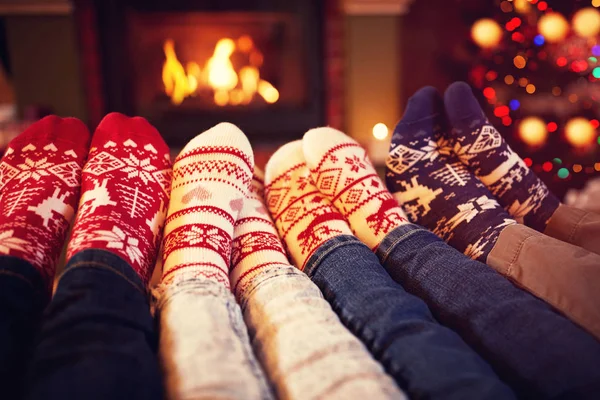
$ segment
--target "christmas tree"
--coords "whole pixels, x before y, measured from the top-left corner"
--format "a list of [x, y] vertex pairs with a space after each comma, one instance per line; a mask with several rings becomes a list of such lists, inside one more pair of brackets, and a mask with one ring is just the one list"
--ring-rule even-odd
[[600, 139], [596, 130], [600, 124], [600, 10], [600, 0], [565, 1], [515, 0], [495, 0], [485, 15], [480, 15], [473, 19], [468, 47], [470, 51], [469, 72], [470, 82], [488, 105], [488, 114], [492, 123], [499, 129], [511, 145], [552, 189], [561, 196], [568, 188], [580, 186], [594, 176], [600, 176]]

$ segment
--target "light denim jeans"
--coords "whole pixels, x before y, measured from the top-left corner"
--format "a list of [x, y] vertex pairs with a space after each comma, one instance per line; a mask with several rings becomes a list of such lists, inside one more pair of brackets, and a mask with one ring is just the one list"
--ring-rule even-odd
[[[408, 291], [424, 300], [438, 321], [456, 331], [489, 362], [504, 381], [510, 384], [521, 398], [560, 398], [597, 399], [600, 392], [600, 342], [541, 300], [518, 288], [487, 265], [470, 259], [445, 243], [432, 233], [413, 224], [397, 228], [384, 239], [377, 249], [377, 255], [392, 277]], [[338, 264], [347, 264], [350, 256], [335, 255]]]
[[371, 398], [376, 399], [402, 399], [406, 398], [391, 378], [384, 371], [380, 364], [374, 360], [362, 343], [344, 327], [316, 286], [306, 275], [290, 265], [273, 263], [276, 265], [261, 270], [248, 281], [244, 282], [239, 298], [255, 351], [262, 363], [280, 399], [296, 399], [300, 400], [321, 399], [359, 400]]
[[454, 332], [436, 321], [425, 303], [417, 297], [408, 293], [390, 277], [374, 253], [354, 236], [343, 235], [331, 239], [322, 244], [308, 261], [304, 271], [320, 289], [344, 324], [361, 339], [399, 385], [412, 398], [443, 399], [514, 399], [514, 394], [498, 377], [489, 365]]
[[177, 284], [162, 285], [154, 290], [160, 337], [159, 354], [164, 376], [167, 398], [171, 400], [184, 399], [272, 399], [273, 395], [262, 370], [252, 351], [240, 308], [230, 290], [221, 283], [209, 280], [198, 279], [185, 281]]

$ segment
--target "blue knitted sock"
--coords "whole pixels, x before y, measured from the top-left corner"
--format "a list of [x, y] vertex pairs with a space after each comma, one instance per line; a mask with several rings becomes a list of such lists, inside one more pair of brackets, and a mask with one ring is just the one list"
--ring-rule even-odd
[[404, 117], [396, 127], [392, 139], [391, 150], [386, 162], [386, 183], [411, 220], [428, 228], [458, 250], [475, 259], [485, 262], [500, 233], [505, 226], [516, 223], [502, 208], [481, 182], [476, 179], [452, 152], [449, 141], [442, 135], [447, 125], [443, 111], [443, 103], [439, 94], [433, 87], [426, 87], [417, 92], [409, 101]]
[[542, 233], [545, 229], [547, 224], [560, 203], [541, 180], [529, 169], [518, 155], [511, 150], [498, 131], [490, 124], [468, 85], [462, 81], [450, 85], [445, 94], [445, 108], [453, 128], [448, 135], [460, 160], [483, 182], [514, 219]]

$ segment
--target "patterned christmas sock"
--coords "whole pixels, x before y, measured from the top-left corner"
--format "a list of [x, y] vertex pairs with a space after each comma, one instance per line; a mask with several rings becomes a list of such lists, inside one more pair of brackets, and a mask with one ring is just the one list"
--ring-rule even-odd
[[442, 101], [438, 93], [434, 88], [426, 87], [417, 92], [409, 101], [405, 115], [395, 129], [387, 162], [386, 183], [413, 222], [421, 224], [431, 230], [454, 247], [472, 258], [485, 262], [502, 229], [506, 226], [515, 223], [487, 190], [452, 153], [447, 139], [442, 135], [447, 124], [444, 118]]
[[539, 231], [543, 232], [552, 215], [560, 203], [541, 180], [529, 169], [518, 155], [512, 151], [496, 129], [490, 124], [468, 85], [462, 81], [450, 85], [445, 94], [445, 108], [453, 128], [448, 136], [453, 140], [454, 150], [461, 160], [488, 188], [506, 210], [518, 221]]
[[157, 130], [141, 117], [130, 118], [118, 113], [113, 113], [106, 116], [99, 125], [93, 137], [88, 160], [83, 170], [82, 194], [72, 237], [67, 250], [67, 260], [80, 251], [87, 249], [100, 249], [112, 252], [124, 259], [139, 275], [144, 283], [148, 282], [154, 266], [161, 237], [171, 181], [171, 165], [169, 157], [169, 150]]
[[232, 249], [230, 279], [233, 292], [239, 300], [246, 286], [266, 268], [281, 266], [289, 266], [288, 260], [277, 231], [263, 202], [264, 186], [264, 175], [260, 169], [255, 167], [249, 194], [244, 201], [244, 205], [234, 228], [234, 237]]
[[352, 139], [343, 133], [331, 128], [319, 128], [308, 131], [303, 137], [303, 148], [305, 159], [311, 171], [311, 176], [318, 190], [330, 200], [348, 221], [352, 230], [357, 237], [371, 248], [375, 249], [386, 235], [395, 228], [408, 222], [404, 213], [380, 179], [369, 159], [365, 149]]
[[1, 181], [0, 186], [0, 253], [24, 259], [35, 266], [50, 289], [54, 277], [57, 259], [63, 247], [66, 233], [74, 215], [74, 211], [79, 197], [81, 180], [81, 170], [88, 150], [90, 135], [84, 124], [79, 120], [72, 118], [63, 119], [55, 116], [49, 116], [35, 123], [10, 142], [0, 164]]
[[251, 182], [254, 163], [252, 148], [245, 135], [234, 124], [222, 123], [196, 137], [184, 148], [175, 161], [171, 201], [165, 229], [162, 282], [168, 284], [194, 279], [207, 279], [216, 281], [229, 288], [229, 278], [228, 274], [234, 225], [241, 210]]
[[305, 161], [302, 148], [302, 141], [294, 141], [283, 146], [275, 152], [267, 164], [265, 176], [265, 193], [267, 204], [280, 235], [296, 267], [303, 270], [307, 261], [320, 245], [329, 239], [339, 235], [352, 233], [345, 219], [326, 197], [311, 183], [310, 172]]

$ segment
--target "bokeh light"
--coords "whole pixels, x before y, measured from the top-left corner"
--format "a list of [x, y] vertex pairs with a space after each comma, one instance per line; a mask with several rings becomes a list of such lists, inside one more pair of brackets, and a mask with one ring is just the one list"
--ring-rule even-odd
[[600, 31], [600, 12], [594, 8], [588, 7], [577, 11], [573, 17], [572, 23], [574, 31], [581, 37], [589, 38], [597, 36]]
[[538, 29], [539, 33], [543, 35], [548, 42], [555, 43], [562, 41], [566, 36], [569, 30], [569, 24], [565, 17], [558, 13], [552, 12], [544, 15], [539, 19], [538, 24]]
[[490, 49], [496, 47], [501, 41], [503, 32], [501, 27], [495, 20], [486, 18], [476, 21], [471, 30], [471, 35], [475, 43], [481, 47]]
[[557, 173], [557, 176], [561, 179], [566, 179], [569, 175], [569, 170], [566, 168], [560, 168]]
[[379, 123], [375, 124], [372, 130], [372, 133], [374, 137], [378, 140], [382, 140], [386, 139], [389, 134], [389, 130], [387, 126], [383, 123]]
[[572, 145], [576, 147], [584, 147], [589, 145], [596, 140], [596, 131], [590, 121], [582, 117], [577, 117], [568, 121], [565, 127], [565, 132], [568, 142]]
[[522, 120], [519, 125], [519, 134], [522, 140], [528, 145], [533, 147], [537, 147], [543, 145], [546, 141], [548, 134], [546, 123], [541, 119], [537, 117], [527, 117]]

